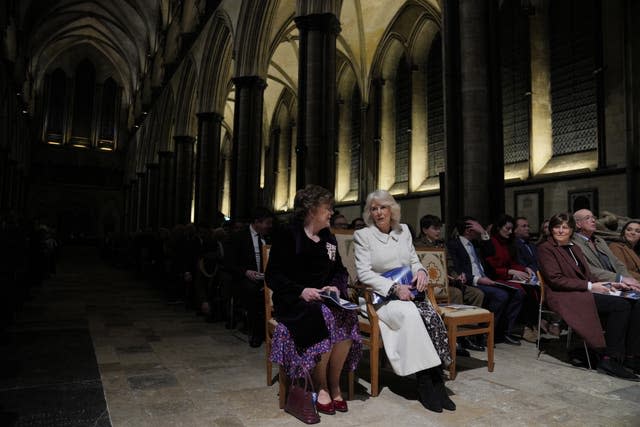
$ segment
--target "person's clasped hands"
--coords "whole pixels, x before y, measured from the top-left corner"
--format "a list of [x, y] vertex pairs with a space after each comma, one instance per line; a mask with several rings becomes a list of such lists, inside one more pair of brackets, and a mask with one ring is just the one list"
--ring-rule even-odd
[[408, 301], [413, 300], [414, 296], [411, 289], [416, 289], [420, 292], [426, 292], [428, 285], [428, 278], [426, 272], [423, 270], [419, 270], [416, 274], [412, 281], [410, 285], [402, 285], [396, 284], [395, 293], [399, 300]]

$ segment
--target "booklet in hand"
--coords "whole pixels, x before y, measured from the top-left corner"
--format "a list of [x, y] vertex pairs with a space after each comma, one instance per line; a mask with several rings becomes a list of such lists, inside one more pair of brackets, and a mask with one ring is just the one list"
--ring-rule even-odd
[[358, 309], [358, 305], [347, 300], [340, 298], [339, 294], [334, 291], [324, 290], [319, 292], [320, 294], [326, 302], [347, 310], [353, 310]]
[[610, 288], [609, 295], [618, 296], [634, 300], [640, 300], [640, 292], [636, 291], [623, 291]]
[[[412, 284], [413, 280], [413, 275], [411, 269], [411, 267], [407, 265], [405, 265], [389, 270], [380, 275], [387, 278], [400, 285], [408, 285]], [[374, 292], [373, 295], [373, 303], [376, 304], [381, 303], [389, 299], [394, 299], [395, 295], [390, 298]], [[412, 288], [411, 290], [413, 297], [419, 299], [423, 297], [423, 296], [416, 288]]]

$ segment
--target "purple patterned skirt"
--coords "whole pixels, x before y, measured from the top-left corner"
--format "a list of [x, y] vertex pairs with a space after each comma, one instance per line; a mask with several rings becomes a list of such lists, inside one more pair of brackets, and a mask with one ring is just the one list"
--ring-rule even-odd
[[321, 308], [325, 323], [330, 336], [302, 350], [302, 353], [298, 353], [292, 337], [284, 324], [279, 323], [274, 331], [270, 356], [271, 361], [283, 367], [287, 375], [291, 378], [298, 378], [303, 377], [305, 372], [311, 374], [322, 354], [329, 352], [334, 345], [342, 341], [351, 339], [352, 343], [344, 367], [352, 371], [356, 369], [362, 353], [362, 345], [360, 336], [356, 311], [334, 308], [322, 304]]

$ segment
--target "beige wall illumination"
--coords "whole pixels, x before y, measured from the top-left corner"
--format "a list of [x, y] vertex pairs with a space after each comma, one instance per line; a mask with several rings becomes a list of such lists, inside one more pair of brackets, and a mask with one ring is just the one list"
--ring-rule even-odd
[[396, 129], [395, 122], [396, 111], [395, 104], [395, 87], [393, 79], [387, 79], [382, 87], [382, 112], [381, 135], [379, 161], [379, 178], [378, 187], [382, 189], [390, 190], [395, 181], [395, 133]]
[[426, 102], [424, 71], [420, 70], [412, 70], [412, 110], [411, 127], [410, 176], [409, 191], [419, 191], [420, 188], [427, 176], [427, 144], [428, 136]]
[[530, 41], [531, 85], [531, 130], [530, 152], [531, 172], [534, 176], [539, 173], [551, 158], [553, 153], [551, 117], [550, 67], [548, 29], [548, 0], [538, 0], [535, 5], [536, 13], [530, 17]]

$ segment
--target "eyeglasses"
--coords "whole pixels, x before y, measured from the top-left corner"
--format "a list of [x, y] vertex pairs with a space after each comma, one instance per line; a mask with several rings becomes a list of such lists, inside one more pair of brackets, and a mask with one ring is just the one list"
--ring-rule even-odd
[[576, 221], [583, 221], [596, 220], [596, 217], [592, 215], [588, 215], [580, 218], [576, 218]]

